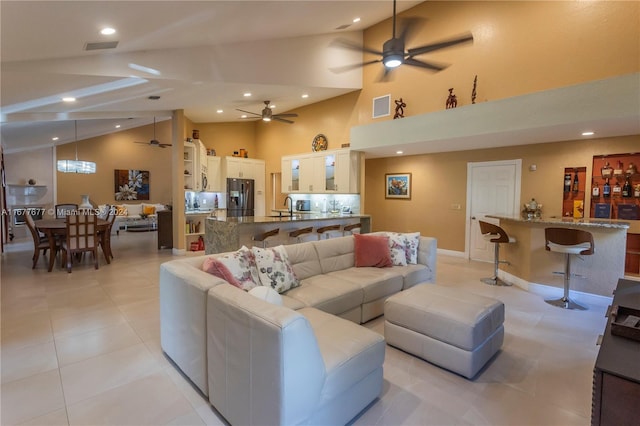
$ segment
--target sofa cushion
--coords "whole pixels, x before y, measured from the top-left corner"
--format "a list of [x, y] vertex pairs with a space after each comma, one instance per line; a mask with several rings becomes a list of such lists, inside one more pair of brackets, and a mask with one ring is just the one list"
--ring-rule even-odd
[[127, 211], [127, 215], [130, 216], [137, 216], [141, 214], [142, 212], [142, 204], [127, 204], [123, 203], [122, 205]]
[[328, 274], [327, 275], [351, 282], [357, 284], [363, 291], [363, 303], [367, 303], [401, 291], [403, 287], [403, 277], [400, 271], [400, 267], [388, 268], [382, 269], [374, 267], [369, 267], [355, 268], [355, 267], [340, 271], [336, 271]]
[[372, 236], [364, 234], [354, 234], [355, 267], [389, 267], [393, 265], [389, 247], [389, 238], [385, 236]]
[[312, 308], [303, 308], [297, 312], [302, 314], [309, 322], [314, 332], [325, 365], [326, 377], [321, 396], [321, 403], [337, 398], [342, 394], [382, 365], [384, 361], [385, 343], [383, 336], [351, 322]]
[[346, 269], [355, 266], [354, 240], [354, 236], [347, 236], [312, 242], [316, 250], [320, 263], [322, 269], [322, 273], [328, 273], [333, 271]]
[[404, 267], [394, 266], [391, 270], [396, 271], [403, 277], [403, 290], [407, 289], [419, 283], [433, 282], [435, 277], [433, 277], [431, 271], [427, 266], [420, 264], [414, 265], [410, 264]]
[[322, 274], [322, 270], [316, 249], [312, 242], [305, 242], [305, 243], [285, 245], [285, 250], [287, 251], [289, 262], [292, 266], [293, 270], [297, 277], [301, 280], [305, 279], [309, 277]]
[[293, 271], [292, 267], [289, 263], [287, 253], [282, 245], [272, 248], [265, 248], [253, 247], [252, 250], [255, 260], [261, 284], [271, 288], [280, 293], [299, 286], [300, 282]]
[[308, 307], [313, 307], [332, 314], [338, 315], [357, 307], [362, 304], [363, 298], [363, 291], [357, 284], [334, 277], [326, 275], [317, 275], [301, 281], [301, 285], [288, 291], [286, 295], [302, 302]]
[[244, 246], [236, 252], [215, 256], [206, 257], [202, 265], [202, 269], [207, 272], [225, 280], [231, 284], [246, 291], [248, 291], [261, 284], [256, 265], [254, 256], [251, 250]]

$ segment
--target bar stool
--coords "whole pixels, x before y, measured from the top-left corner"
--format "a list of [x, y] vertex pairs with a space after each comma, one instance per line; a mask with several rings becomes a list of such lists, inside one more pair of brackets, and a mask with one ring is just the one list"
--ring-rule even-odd
[[279, 227], [261, 234], [254, 235], [251, 240], [258, 242], [262, 242], [262, 248], [266, 248], [267, 246], [267, 239], [271, 237], [275, 236], [279, 234]]
[[326, 235], [326, 239], [330, 238], [329, 232], [334, 231], [339, 231], [340, 229], [340, 225], [328, 225], [330, 226], [326, 226], [318, 228], [317, 229], [316, 231], [318, 235], [318, 240], [321, 240], [323, 235]]
[[345, 236], [347, 232], [353, 234], [353, 230], [361, 228], [361, 223], [356, 223], [354, 224], [346, 225], [342, 227], [343, 236]]
[[295, 238], [295, 243], [300, 243], [301, 241], [301, 237], [305, 235], [305, 234], [309, 234], [313, 232], [313, 227], [306, 227], [308, 228], [303, 228], [293, 231], [289, 232], [289, 238], [291, 239]]
[[564, 288], [564, 292], [563, 297], [559, 299], [545, 300], [549, 304], [566, 309], [571, 309], [586, 310], [587, 308], [575, 302], [569, 298], [569, 294], [571, 273], [571, 255], [592, 255], [594, 252], [594, 242], [592, 234], [586, 231], [568, 228], [545, 228], [545, 247], [547, 251], [562, 253], [565, 255]]
[[507, 243], [515, 243], [516, 239], [510, 236], [500, 227], [494, 224], [482, 221], [479, 221], [480, 229], [484, 239], [488, 242], [494, 243], [494, 276], [491, 278], [482, 278], [481, 281], [486, 284], [500, 286], [509, 286], [513, 285], [498, 278], [498, 267], [500, 263], [509, 264], [509, 262], [504, 260], [500, 260], [499, 255], [499, 250], [500, 244]]

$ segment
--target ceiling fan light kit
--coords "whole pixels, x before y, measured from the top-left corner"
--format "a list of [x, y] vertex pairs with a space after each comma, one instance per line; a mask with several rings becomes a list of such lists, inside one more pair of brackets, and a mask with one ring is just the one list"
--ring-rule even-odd
[[64, 173], [70, 173], [91, 174], [96, 173], [96, 163], [94, 162], [78, 160], [77, 145], [78, 145], [77, 136], [77, 119], [74, 123], [75, 145], [75, 160], [57, 160], [57, 171]]
[[240, 118], [247, 119], [245, 118], [252, 119], [259, 117], [265, 122], [276, 121], [284, 122], [289, 124], [293, 124], [294, 122], [286, 118], [298, 117], [298, 114], [294, 113], [288, 113], [274, 114], [270, 106], [270, 100], [264, 101], [265, 106], [261, 113], [257, 113], [240, 109], [237, 110], [244, 113], [253, 115], [253, 117], [244, 115]]

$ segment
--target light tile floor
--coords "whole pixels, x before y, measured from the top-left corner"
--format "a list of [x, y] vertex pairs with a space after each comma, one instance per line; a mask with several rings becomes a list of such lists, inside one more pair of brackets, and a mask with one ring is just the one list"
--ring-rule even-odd
[[[10, 243], [1, 261], [1, 424], [56, 425], [162, 425], [218, 425], [226, 423], [163, 354], [160, 347], [158, 273], [160, 263], [172, 259], [171, 250], [156, 250], [156, 233], [122, 233], [112, 241], [116, 258], [109, 266], [100, 257], [100, 269], [96, 272], [89, 261], [75, 266], [71, 275], [58, 268], [48, 274], [43, 260], [35, 271], [31, 269], [31, 250], [29, 241]], [[439, 284], [497, 298], [506, 304], [505, 342], [502, 350], [472, 382], [389, 346], [386, 352], [383, 395], [351, 422], [359, 425], [588, 425], [590, 418], [593, 367], [598, 350], [596, 340], [605, 327], [606, 300], [588, 297], [578, 298], [589, 306], [589, 311], [565, 311], [544, 303], [544, 297], [559, 295], [560, 289], [540, 289], [528, 292], [514, 287], [493, 287], [482, 284], [479, 279], [490, 274], [492, 266], [439, 255], [437, 279]], [[379, 317], [364, 326], [383, 333], [383, 319]]]

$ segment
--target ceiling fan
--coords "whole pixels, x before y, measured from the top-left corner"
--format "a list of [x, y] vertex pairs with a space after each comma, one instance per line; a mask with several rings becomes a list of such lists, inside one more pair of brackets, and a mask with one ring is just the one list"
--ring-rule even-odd
[[[260, 114], [240, 109], [236, 109], [239, 111], [256, 116], [261, 117], [262, 120], [268, 122], [272, 120], [279, 121], [291, 124], [294, 122], [283, 117], [298, 117], [298, 114], [294, 113], [273, 114], [272, 110], [270, 106], [270, 100], [264, 101], [265, 107]], [[254, 117], [244, 117], [247, 118], [256, 118]]]
[[404, 27], [398, 37], [396, 37], [396, 0], [393, 3], [392, 38], [384, 42], [382, 51], [363, 47], [349, 40], [343, 39], [337, 39], [333, 44], [350, 49], [369, 53], [380, 56], [381, 58], [357, 64], [331, 69], [338, 72], [342, 72], [374, 63], [382, 62], [385, 68], [384, 73], [385, 77], [390, 70], [403, 64], [422, 68], [434, 71], [441, 71], [449, 65], [437, 63], [432, 61], [422, 61], [415, 58], [416, 56], [464, 43], [469, 42], [473, 42], [473, 35], [469, 32], [452, 38], [429, 44], [405, 50], [405, 43], [407, 36], [419, 20], [413, 19], [409, 19], [403, 20]]
[[154, 116], [153, 133], [154, 131], [153, 137], [150, 141], [146, 142], [136, 141], [133, 142], [135, 143], [148, 145], [150, 146], [164, 148], [172, 146], [172, 144], [162, 143], [159, 142], [156, 138], [156, 119]]

